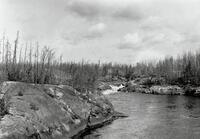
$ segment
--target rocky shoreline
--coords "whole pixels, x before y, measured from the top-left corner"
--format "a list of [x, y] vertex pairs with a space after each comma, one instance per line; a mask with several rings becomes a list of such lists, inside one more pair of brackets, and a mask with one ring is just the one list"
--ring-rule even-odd
[[196, 96], [200, 96], [200, 87], [196, 87], [191, 85], [174, 85], [166, 84], [164, 80], [163, 79], [151, 78], [139, 78], [132, 80], [125, 83], [124, 87], [118, 90], [118, 91], [125, 92], [130, 92], [143, 93], [147, 94], [164, 95], [179, 95]]
[[70, 87], [65, 85], [58, 86], [54, 85], [40, 85], [30, 84], [18, 82], [5, 82], [0, 85], [0, 94], [1, 105], [0, 112], [0, 139], [60, 139], [73, 138], [77, 137], [91, 129], [96, 128], [112, 121], [120, 117], [125, 117], [126, 115], [119, 113], [115, 111], [112, 105], [105, 97], [105, 96], [98, 92], [81, 93]]
[[105, 125], [120, 117], [127, 117], [127, 115], [115, 111], [113, 106], [102, 92], [106, 90], [117, 91], [131, 93], [140, 93], [162, 95], [181, 95], [200, 96], [200, 87], [194, 87], [190, 85], [184, 86], [166, 84], [163, 80], [148, 78], [138, 78], [130, 81], [100, 82], [99, 88], [94, 92], [81, 93], [69, 86], [65, 85], [40, 85], [17, 82], [3, 82], [0, 86], [0, 139], [62, 139], [71, 138], [78, 139], [92, 130]]
[[109, 124], [115, 120], [119, 118], [124, 118], [128, 117], [128, 116], [124, 114], [119, 112], [115, 112], [113, 115], [113, 116], [110, 117], [101, 121], [98, 121], [98, 122], [91, 124], [93, 125], [87, 126], [83, 131], [82, 129], [79, 133], [72, 137], [73, 139], [77, 139], [81, 138], [89, 133], [93, 130], [99, 128], [100, 128], [108, 124]]

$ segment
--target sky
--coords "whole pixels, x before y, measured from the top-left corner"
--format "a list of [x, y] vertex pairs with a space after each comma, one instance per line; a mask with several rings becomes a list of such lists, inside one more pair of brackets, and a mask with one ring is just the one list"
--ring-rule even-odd
[[12, 41], [15, 39], [17, 30], [20, 30], [20, 42], [22, 46], [27, 42], [39, 42], [41, 46], [46, 45], [55, 50], [58, 55], [62, 54], [64, 61], [79, 61], [83, 60], [90, 62], [96, 62], [100, 60], [102, 62], [109, 62], [131, 64], [142, 61], [161, 59], [167, 56], [175, 56], [184, 52], [199, 50], [200, 46], [200, 0], [0, 0], [0, 37], [5, 32], [6, 36]]

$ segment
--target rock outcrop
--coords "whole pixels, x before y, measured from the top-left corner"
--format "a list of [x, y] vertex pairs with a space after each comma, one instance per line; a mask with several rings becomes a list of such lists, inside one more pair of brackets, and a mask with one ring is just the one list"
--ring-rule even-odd
[[[3, 82], [0, 87], [1, 90], [0, 95], [1, 104], [0, 115], [0, 139], [63, 139], [70, 138], [87, 129], [104, 123], [105, 122], [113, 120], [117, 114], [115, 115], [114, 109], [112, 105], [104, 96], [99, 93], [81, 93], [68, 86], [43, 85], [39, 85], [29, 84], [17, 82]], [[117, 116], [120, 116], [119, 112]]]
[[[144, 81], [144, 79], [139, 80], [139, 79], [131, 81], [130, 81], [126, 84], [124, 88], [119, 89], [118, 91], [127, 92], [132, 92], [143, 93], [150, 94], [167, 95], [183, 95], [185, 90], [180, 87], [175, 85], [159, 85], [151, 84], [151, 86], [147, 85], [146, 84], [148, 79]], [[159, 81], [154, 79], [155, 82], [157, 82]], [[196, 94], [198, 94], [198, 91], [196, 91]], [[152, 80], [151, 83], [153, 82]]]
[[174, 85], [175, 86], [171, 85], [169, 86], [154, 86], [150, 87], [150, 90], [151, 94], [167, 95], [183, 95], [184, 94], [184, 90], [183, 89], [179, 87]]
[[119, 89], [118, 91], [127, 92], [132, 92], [145, 93], [149, 93], [147, 94], [151, 93], [149, 88], [144, 85], [142, 85], [134, 81], [129, 81], [129, 82], [125, 84], [125, 87]]
[[188, 96], [195, 96], [200, 97], [200, 87], [198, 87], [186, 86], [184, 89], [184, 94]]

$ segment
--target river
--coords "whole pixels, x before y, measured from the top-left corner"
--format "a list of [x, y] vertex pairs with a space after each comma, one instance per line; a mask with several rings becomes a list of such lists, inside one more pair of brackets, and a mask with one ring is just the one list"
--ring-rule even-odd
[[91, 131], [91, 133], [83, 137], [83, 139], [200, 139], [200, 98], [181, 96], [167, 96], [146, 94], [134, 93], [117, 93], [107, 96], [114, 106], [117, 111], [122, 112], [130, 116], [127, 118], [119, 119], [114, 121], [110, 124], [98, 129]]

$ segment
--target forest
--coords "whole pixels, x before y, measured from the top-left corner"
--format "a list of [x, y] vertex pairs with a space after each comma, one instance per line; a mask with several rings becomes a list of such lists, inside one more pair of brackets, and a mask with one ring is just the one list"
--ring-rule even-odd
[[92, 90], [96, 88], [97, 82], [101, 80], [105, 81], [120, 80], [128, 81], [136, 78], [149, 77], [164, 78], [167, 84], [187, 85], [188, 84], [195, 86], [198, 86], [200, 83], [200, 51], [192, 52], [188, 52], [183, 54], [176, 57], [166, 57], [165, 59], [155, 62], [151, 61], [147, 62], [142, 62], [134, 64], [126, 65], [128, 64], [123, 64], [101, 63], [100, 61], [97, 63], [89, 63], [85, 61], [77, 62], [64, 62], [62, 56], [57, 58], [54, 50], [46, 46], [42, 47], [37, 42], [33, 44], [31, 43], [26, 43], [25, 48], [22, 48], [19, 43], [19, 32], [17, 32], [16, 40], [12, 42], [5, 38], [5, 34], [1, 39], [0, 44], [1, 51], [0, 56], [0, 74], [0, 81], [17, 81], [40, 84], [64, 84], [72, 86], [80, 91]]

